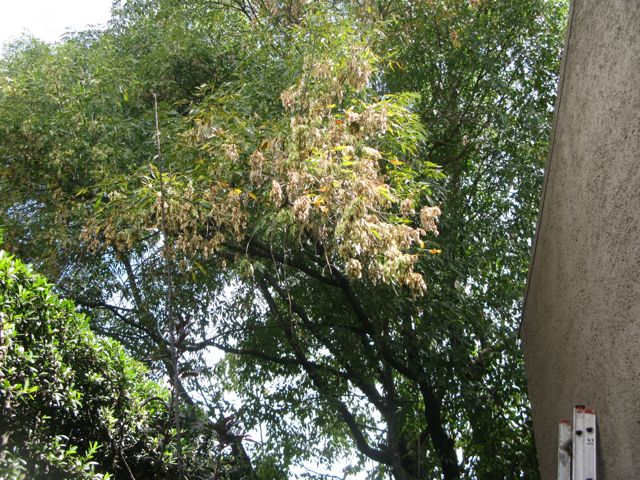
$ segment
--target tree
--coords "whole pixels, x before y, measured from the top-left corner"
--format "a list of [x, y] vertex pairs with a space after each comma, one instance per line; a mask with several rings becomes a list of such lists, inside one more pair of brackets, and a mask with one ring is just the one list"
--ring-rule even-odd
[[[129, 2], [118, 11], [107, 33], [76, 37], [56, 48], [36, 44], [18, 51], [4, 63], [2, 143], [3, 175], [14, 190], [3, 199], [3, 218], [11, 245], [49, 269], [65, 291], [96, 314], [101, 330], [119, 336], [138, 355], [171, 371], [165, 327], [167, 283], [163, 280], [168, 259], [175, 275], [176, 325], [185, 373], [204, 367], [196, 353], [212, 346], [228, 353], [228, 384], [244, 398], [239, 412], [248, 427], [262, 424], [270, 432], [262, 453], [278, 456], [279, 469], [314, 455], [331, 460], [352, 446], [396, 478], [535, 476], [535, 462], [516, 335], [518, 302], [525, 271], [555, 80], [563, 11], [561, 4], [546, 2], [444, 1], [436, 2], [244, 2]], [[159, 94], [162, 158], [154, 159], [151, 92]], [[219, 386], [203, 391], [217, 417], [226, 409]], [[201, 375], [178, 387], [188, 402], [205, 378]], [[43, 252], [33, 238], [55, 238], [51, 252]], [[175, 253], [164, 260], [158, 250], [168, 243]], [[321, 444], [308, 436], [310, 426], [322, 432]], [[44, 68], [53, 72], [46, 80], [32, 75]], [[161, 210], [168, 215], [168, 229], [161, 228]], [[51, 119], [57, 101], [66, 108]], [[194, 73], [207, 84], [195, 88]]]
[[[430, 315], [441, 320], [447, 329], [442, 332], [452, 342], [443, 362], [444, 370], [435, 377], [451, 380], [441, 388], [458, 394], [446, 401], [463, 414], [459, 421], [468, 422], [473, 427], [464, 451], [477, 474], [492, 478], [508, 478], [530, 458], [529, 471], [536, 470], [529, 424], [522, 361], [517, 337], [523, 287], [528, 267], [530, 240], [533, 234], [542, 179], [542, 166], [547, 150], [560, 49], [566, 15], [565, 2], [436, 2], [411, 9], [411, 16], [389, 41], [399, 50], [398, 60], [406, 69], [388, 73], [388, 88], [420, 91], [423, 102], [420, 112], [428, 134], [425, 149], [429, 158], [447, 173], [441, 202], [443, 213], [440, 225], [443, 263], [435, 273], [439, 280], [428, 299]], [[446, 365], [453, 357], [460, 360]], [[436, 279], [429, 277], [428, 282], [433, 285]]]

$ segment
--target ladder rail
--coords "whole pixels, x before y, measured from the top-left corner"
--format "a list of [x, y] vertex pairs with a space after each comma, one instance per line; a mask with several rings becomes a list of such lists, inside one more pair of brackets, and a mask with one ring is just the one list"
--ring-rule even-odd
[[573, 424], [567, 420], [560, 421], [559, 426], [558, 449], [558, 480], [596, 480], [597, 471], [597, 445], [596, 412], [581, 405], [575, 405], [573, 412]]
[[572, 433], [572, 428], [571, 423], [567, 420], [561, 420], [559, 426], [559, 437], [558, 460], [558, 480], [571, 480], [571, 461]]
[[583, 470], [584, 480], [596, 480], [596, 412], [590, 409], [584, 409], [584, 426], [585, 430], [583, 434], [584, 438], [584, 459]]

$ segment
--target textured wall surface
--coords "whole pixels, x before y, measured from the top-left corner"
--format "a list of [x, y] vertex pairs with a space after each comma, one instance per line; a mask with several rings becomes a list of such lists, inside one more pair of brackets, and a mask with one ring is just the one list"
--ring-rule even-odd
[[559, 420], [571, 417], [573, 404], [581, 403], [597, 410], [599, 434], [599, 479], [640, 479], [640, 0], [574, 0], [570, 15], [570, 25], [563, 63], [551, 153], [548, 165], [540, 217], [525, 305], [522, 335], [540, 467], [543, 480], [557, 479], [557, 440]]

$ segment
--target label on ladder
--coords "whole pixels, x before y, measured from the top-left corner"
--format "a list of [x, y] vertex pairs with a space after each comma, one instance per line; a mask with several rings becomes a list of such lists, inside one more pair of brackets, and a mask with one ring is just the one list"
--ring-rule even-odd
[[583, 411], [584, 419], [584, 454], [583, 475], [585, 480], [596, 480], [596, 412], [590, 409], [586, 409]]

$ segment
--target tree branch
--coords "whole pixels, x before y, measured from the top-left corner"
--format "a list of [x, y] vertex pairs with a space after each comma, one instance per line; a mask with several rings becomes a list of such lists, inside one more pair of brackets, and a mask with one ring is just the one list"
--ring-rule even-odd
[[445, 480], [455, 480], [460, 478], [460, 470], [455, 449], [455, 443], [448, 435], [444, 429], [440, 402], [436, 395], [435, 391], [430, 383], [424, 382], [420, 384], [420, 389], [425, 406], [425, 418], [428, 432], [441, 464], [444, 477]]
[[281, 325], [297, 360], [309, 376], [319, 393], [335, 406], [340, 416], [349, 429], [358, 449], [364, 454], [373, 460], [385, 464], [390, 465], [392, 458], [391, 454], [387, 451], [380, 450], [370, 446], [359, 425], [355, 416], [349, 409], [346, 404], [331, 394], [325, 380], [310, 361], [306, 357], [304, 352], [298, 343], [290, 324], [288, 324], [281, 316], [275, 300], [269, 291], [268, 286], [262, 279], [258, 278], [258, 286], [268, 305], [272, 314]]
[[278, 294], [281, 299], [289, 304], [292, 311], [300, 318], [307, 329], [333, 356], [333, 357], [348, 374], [343, 377], [348, 379], [356, 385], [367, 397], [381, 413], [385, 411], [386, 407], [384, 400], [376, 388], [374, 383], [357, 373], [343, 354], [343, 350], [334, 346], [326, 336], [319, 329], [316, 323], [310, 320], [305, 310], [287, 294], [281, 286], [269, 275], [265, 273], [263, 275], [270, 285]]
[[104, 302], [98, 301], [93, 302], [78, 298], [71, 297], [77, 305], [83, 306], [87, 308], [92, 308], [108, 310], [120, 320], [127, 325], [143, 332], [153, 339], [156, 343], [164, 341], [158, 333], [143, 325], [131, 319], [121, 312], [132, 312], [132, 310], [108, 304]]
[[385, 342], [380, 339], [380, 335], [371, 319], [365, 311], [363, 307], [352, 288], [348, 280], [339, 270], [332, 268], [333, 273], [336, 278], [356, 316], [360, 321], [364, 329], [374, 343], [384, 361], [388, 362], [392, 367], [411, 381], [420, 381], [420, 375], [414, 368], [404, 364], [392, 354]]

